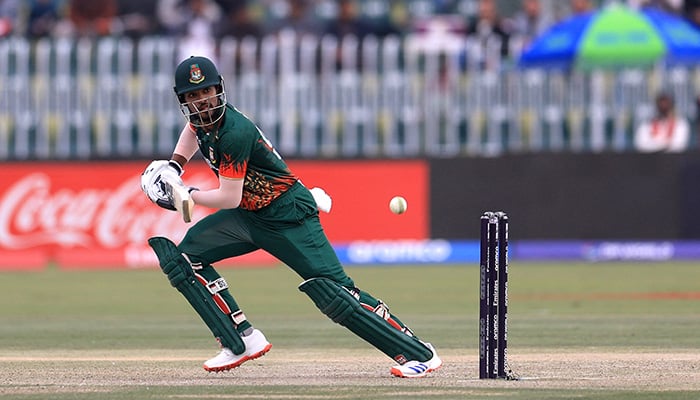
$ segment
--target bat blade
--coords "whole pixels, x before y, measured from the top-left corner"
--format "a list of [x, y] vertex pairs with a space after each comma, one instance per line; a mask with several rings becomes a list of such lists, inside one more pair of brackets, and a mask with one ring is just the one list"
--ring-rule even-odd
[[182, 217], [184, 222], [189, 223], [192, 219], [192, 215], [194, 207], [194, 202], [190, 195], [188, 189], [178, 182], [176, 182], [166, 177], [164, 179], [164, 183], [169, 186], [169, 190], [172, 195], [174, 205], [177, 211]]

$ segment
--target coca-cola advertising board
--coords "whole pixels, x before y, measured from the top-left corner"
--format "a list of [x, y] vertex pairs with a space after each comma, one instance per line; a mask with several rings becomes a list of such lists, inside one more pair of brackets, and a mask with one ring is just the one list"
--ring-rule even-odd
[[[4, 163], [0, 183], [0, 269], [42, 269], [53, 262], [62, 268], [132, 268], [157, 267], [157, 260], [146, 242], [150, 236], [166, 236], [177, 242], [183, 237], [190, 225], [183, 222], [176, 213], [162, 209], [150, 202], [140, 189], [140, 175], [149, 161], [139, 162], [44, 162]], [[314, 162], [310, 161], [292, 161], [289, 165], [307, 187], [321, 186], [334, 200], [330, 214], [321, 213], [321, 219], [327, 235], [333, 244], [342, 244], [357, 240], [423, 239], [428, 237], [428, 169], [426, 163], [419, 161]], [[217, 186], [216, 178], [203, 162], [193, 160], [186, 168], [185, 183], [206, 190]], [[269, 265], [278, 262], [262, 250], [227, 262], [223, 265]], [[395, 194], [408, 198], [408, 212], [399, 216], [389, 213], [388, 202]], [[193, 223], [214, 211], [201, 207], [195, 207]]]

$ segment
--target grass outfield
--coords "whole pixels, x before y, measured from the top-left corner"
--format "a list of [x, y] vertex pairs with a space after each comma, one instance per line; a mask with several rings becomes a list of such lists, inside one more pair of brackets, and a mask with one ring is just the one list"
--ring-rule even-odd
[[216, 354], [216, 345], [204, 325], [158, 270], [0, 272], [0, 397], [11, 399], [166, 399], [175, 398], [198, 399], [465, 399], [556, 399], [579, 398], [604, 399], [700, 399], [700, 265], [690, 263], [536, 264], [513, 264], [510, 269], [509, 352], [511, 365], [522, 381], [479, 381], [477, 356], [478, 268], [474, 266], [388, 267], [347, 268], [359, 286], [387, 302], [393, 311], [419, 335], [434, 343], [446, 363], [441, 370], [424, 379], [408, 380], [389, 377], [390, 360], [320, 314], [308, 298], [296, 289], [301, 280], [286, 267], [221, 270], [249, 319], [275, 344], [269, 355], [223, 374], [208, 374], [201, 369], [201, 361]]

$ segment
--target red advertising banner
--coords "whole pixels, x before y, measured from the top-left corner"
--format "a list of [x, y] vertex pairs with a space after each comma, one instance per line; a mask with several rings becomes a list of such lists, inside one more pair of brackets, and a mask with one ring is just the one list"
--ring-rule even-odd
[[[63, 268], [155, 267], [158, 263], [146, 242], [150, 236], [166, 236], [177, 242], [183, 237], [190, 225], [181, 221], [176, 213], [164, 210], [151, 203], [140, 190], [140, 174], [149, 162], [81, 162], [59, 163], [5, 163], [0, 181], [0, 269], [41, 269], [53, 261]], [[308, 187], [320, 186], [334, 198], [332, 212], [321, 216], [327, 235], [332, 242], [343, 243], [355, 240], [404, 239], [423, 239], [428, 237], [428, 172], [426, 163], [418, 161], [324, 162], [297, 161], [289, 164]], [[185, 183], [205, 189], [216, 187], [216, 178], [203, 163], [194, 162], [186, 167]], [[259, 251], [232, 261], [234, 265], [267, 264], [276, 262], [269, 254]], [[391, 214], [387, 204], [393, 195], [403, 195], [408, 201], [408, 212], [402, 215]], [[197, 221], [213, 210], [195, 207], [193, 221]]]
[[[329, 193], [333, 200], [332, 212], [328, 214], [321, 213], [322, 222], [327, 235], [332, 243], [345, 243], [357, 240], [423, 239], [429, 237], [428, 203], [429, 199], [428, 164], [422, 161], [330, 161], [326, 162], [290, 162], [290, 168], [299, 175], [306, 186], [310, 188], [317, 186], [321, 187]], [[397, 194], [406, 198], [408, 206], [406, 214], [395, 215], [390, 212], [389, 201]]]

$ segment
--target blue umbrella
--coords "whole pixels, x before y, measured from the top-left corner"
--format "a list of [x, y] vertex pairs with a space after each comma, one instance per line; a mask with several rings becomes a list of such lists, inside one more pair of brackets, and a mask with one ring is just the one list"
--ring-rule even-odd
[[646, 8], [638, 10], [618, 4], [612, 4], [598, 11], [572, 17], [553, 26], [539, 37], [521, 54], [519, 65], [523, 67], [567, 68], [589, 69], [651, 66], [661, 60], [671, 64], [693, 64], [700, 63], [700, 31], [682, 18], [653, 8]]

